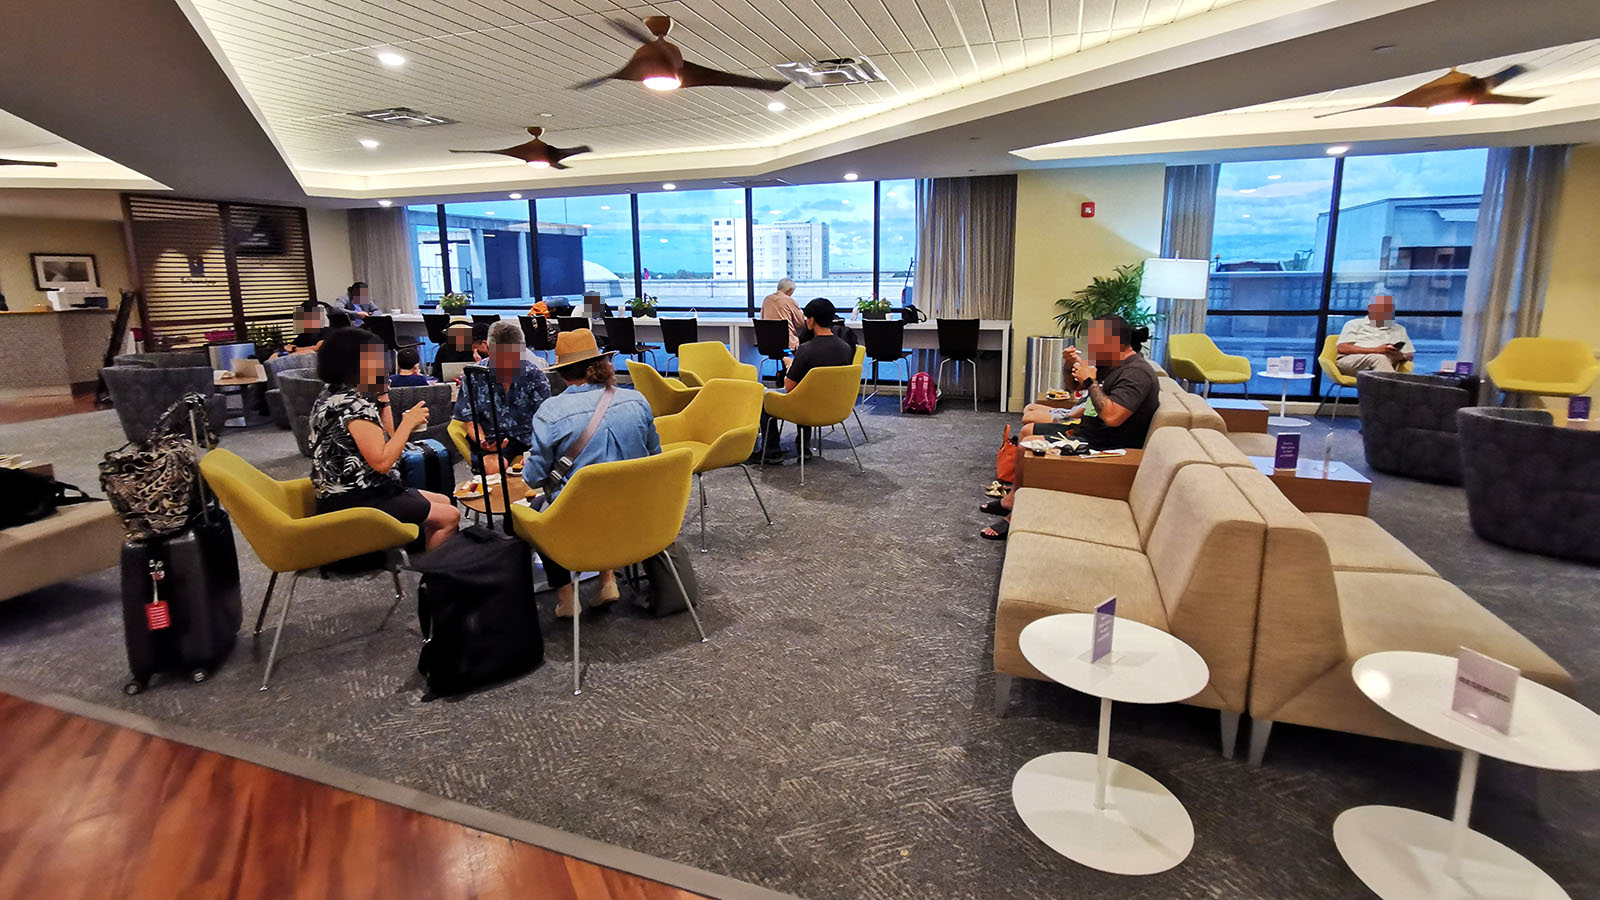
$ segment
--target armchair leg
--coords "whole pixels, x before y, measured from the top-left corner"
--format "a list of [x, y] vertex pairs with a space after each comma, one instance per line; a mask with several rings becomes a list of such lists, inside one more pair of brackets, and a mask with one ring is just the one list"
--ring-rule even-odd
[[1203, 397], [1208, 400], [1210, 395], [1211, 386], [1211, 382], [1207, 381], [1204, 388]]
[[1234, 758], [1241, 716], [1239, 712], [1224, 711], [1220, 712], [1221, 744], [1222, 755], [1226, 760]]
[[847, 429], [842, 429], [851, 449], [858, 466], [858, 473], [864, 473], [864, 467], [861, 462], [853, 441], [849, 434]]
[[945, 365], [951, 360], [945, 359], [941, 359], [938, 367], [936, 371], [935, 382], [936, 394], [942, 390], [942, 377]]
[[797, 445], [800, 473], [800, 483], [803, 487], [805, 483], [805, 477], [804, 473], [806, 453], [805, 448], [801, 447], [801, 435], [803, 431], [803, 427], [796, 423], [796, 447]]
[[668, 567], [679, 590], [684, 597], [688, 609], [699, 633], [702, 644], [708, 641], [699, 618], [692, 599], [683, 584], [669, 553], [663, 552], [661, 555]]
[[1007, 674], [995, 673], [994, 692], [994, 712], [997, 717], [1005, 717], [1008, 713], [1010, 703], [1013, 693], [1015, 677]]
[[270, 576], [269, 581], [258, 615], [253, 631], [253, 635], [258, 637], [262, 632], [264, 622], [273, 594], [278, 576], [278, 572], [272, 572]]
[[740, 463], [740, 468], [744, 472], [769, 526], [774, 524], [772, 520], [762, 497], [750, 471], [747, 465]]
[[259, 690], [264, 692], [269, 689], [270, 679], [289, 610], [291, 606], [295, 590], [300, 575], [297, 571], [292, 577], [289, 592], [282, 606], [273, 641], [270, 650], [262, 683]]
[[1271, 720], [1252, 718], [1251, 722], [1248, 763], [1253, 766], [1261, 766], [1273, 723]]
[[854, 409], [853, 408], [852, 413], [863, 436], [863, 443], [869, 442], [863, 425], [860, 419], [858, 410]]
[[700, 549], [701, 554], [707, 552], [705, 541], [705, 515], [706, 503], [703, 473], [696, 473], [696, 481], [698, 486], [699, 502]]
[[582, 609], [577, 599], [577, 589], [581, 573], [572, 572], [574, 592], [574, 607], [572, 619], [573, 659], [573, 695], [577, 696], [581, 694], [580, 624]]
[[978, 368], [977, 361], [973, 360], [971, 365], [972, 371], [973, 397], [973, 411], [978, 412]]

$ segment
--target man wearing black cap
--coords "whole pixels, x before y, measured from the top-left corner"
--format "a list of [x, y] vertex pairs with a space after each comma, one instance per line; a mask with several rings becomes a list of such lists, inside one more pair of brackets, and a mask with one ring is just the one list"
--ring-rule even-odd
[[[785, 391], [793, 391], [809, 371], [814, 368], [847, 365], [854, 361], [854, 347], [833, 332], [838, 319], [834, 305], [827, 298], [816, 298], [804, 307], [805, 325], [812, 337], [800, 343], [789, 362], [785, 378]], [[764, 449], [758, 451], [757, 461], [766, 464], [782, 463], [783, 455], [779, 439], [781, 424], [775, 419], [766, 418]], [[809, 452], [809, 429], [802, 429], [797, 452]]]

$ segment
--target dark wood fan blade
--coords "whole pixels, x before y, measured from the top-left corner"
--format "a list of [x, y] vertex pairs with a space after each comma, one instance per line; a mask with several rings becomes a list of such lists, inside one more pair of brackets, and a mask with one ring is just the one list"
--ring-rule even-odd
[[1489, 92], [1476, 102], [1482, 104], [1509, 104], [1524, 105], [1536, 102], [1546, 98], [1498, 94]]
[[604, 75], [573, 85], [571, 89], [583, 90], [590, 89], [602, 85], [608, 81], [620, 78], [620, 73], [611, 73], [613, 74]]
[[550, 157], [553, 163], [561, 161], [576, 155], [592, 152], [592, 148], [587, 145], [581, 145], [569, 148], [564, 148], [550, 147]]
[[41, 167], [57, 167], [57, 162], [37, 161], [28, 161], [4, 159], [0, 159], [0, 165], [30, 166]]
[[782, 90], [791, 83], [781, 79], [765, 79], [721, 71], [686, 61], [682, 65], [680, 76], [683, 87], [721, 86], [752, 89], [773, 92]]
[[1479, 79], [1491, 90], [1531, 70], [1527, 67], [1520, 65], [1511, 65], [1497, 72]]
[[513, 147], [498, 149], [475, 149], [463, 150], [453, 149], [449, 152], [458, 153], [489, 153], [507, 156], [525, 161], [529, 159], [542, 157], [542, 148], [548, 147], [545, 142], [536, 139]]
[[624, 35], [637, 41], [642, 44], [653, 42], [657, 38], [645, 30], [642, 26], [626, 20], [608, 19], [615, 29]]

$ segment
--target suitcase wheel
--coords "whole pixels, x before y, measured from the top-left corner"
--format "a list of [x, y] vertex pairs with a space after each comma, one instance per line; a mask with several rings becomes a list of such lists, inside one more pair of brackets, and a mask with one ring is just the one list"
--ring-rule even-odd
[[209, 678], [210, 674], [208, 670], [204, 668], [196, 668], [190, 672], [190, 680], [195, 683], [200, 683], [205, 681]]
[[123, 690], [126, 695], [137, 695], [145, 690], [146, 684], [143, 680], [133, 679], [124, 684]]

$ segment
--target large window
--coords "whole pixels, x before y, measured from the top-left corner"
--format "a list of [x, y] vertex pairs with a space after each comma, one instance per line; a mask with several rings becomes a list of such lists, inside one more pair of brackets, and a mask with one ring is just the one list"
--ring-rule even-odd
[[[1206, 330], [1226, 353], [1247, 356], [1259, 372], [1271, 356], [1293, 356], [1306, 359], [1315, 379], [1300, 386], [1299, 396], [1315, 396], [1325, 388], [1314, 361], [1326, 339], [1353, 317], [1364, 315], [1367, 302], [1376, 294], [1394, 295], [1400, 320], [1416, 343], [1418, 371], [1430, 371], [1457, 352], [1465, 279], [1486, 164], [1486, 150], [1465, 150], [1391, 156], [1226, 163], [1219, 170]], [[1248, 385], [1249, 392], [1274, 397], [1282, 390], [1279, 381], [1256, 377]]]
[[878, 188], [879, 249], [878, 254], [878, 294], [897, 305], [914, 303], [914, 260], [917, 249], [916, 210], [916, 180], [880, 181]]
[[604, 302], [616, 311], [636, 296], [633, 225], [630, 196], [625, 194], [543, 199], [535, 202], [538, 237], [539, 282], [545, 302], [576, 304], [586, 292], [598, 293]]
[[446, 282], [446, 265], [444, 252], [439, 237], [438, 207], [432, 204], [407, 206], [406, 212], [408, 229], [415, 251], [418, 301], [425, 306], [436, 305], [442, 295], [451, 289]]
[[530, 268], [529, 208], [527, 202], [507, 200], [445, 204], [444, 210], [451, 279], [455, 291], [470, 294], [474, 306], [525, 308], [532, 304], [534, 296]]
[[733, 188], [696, 191], [663, 191], [638, 195], [639, 260], [644, 292], [657, 298], [659, 306], [667, 310], [688, 310], [744, 316], [749, 314], [748, 260], [745, 215], [745, 191]]
[[754, 189], [752, 193], [753, 220], [752, 233], [754, 251], [752, 258], [758, 298], [773, 292], [779, 279], [790, 278], [796, 282], [795, 297], [802, 302], [817, 297], [828, 297], [842, 310], [873, 294], [873, 184], [869, 182], [844, 182], [838, 183]]

